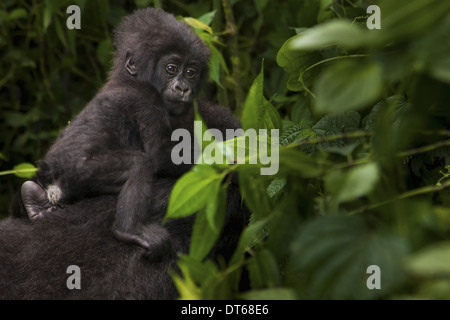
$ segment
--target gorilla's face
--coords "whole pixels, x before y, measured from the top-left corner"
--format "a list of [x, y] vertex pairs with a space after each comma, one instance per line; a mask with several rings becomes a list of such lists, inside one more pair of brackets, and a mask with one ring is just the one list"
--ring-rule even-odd
[[165, 82], [166, 84], [161, 93], [166, 100], [174, 102], [179, 102], [188, 103], [192, 102], [194, 96], [199, 83], [200, 76], [199, 73], [200, 69], [195, 62], [187, 61], [183, 61], [176, 55], [170, 55], [160, 60], [157, 69], [160, 76], [160, 81]]
[[157, 81], [158, 83], [156, 87], [158, 88], [163, 98], [168, 104], [169, 112], [173, 115], [179, 115], [184, 113], [191, 103], [200, 86], [202, 69], [200, 64], [194, 60], [190, 59], [187, 59], [175, 54], [173, 54], [162, 57], [159, 61], [156, 68]]
[[[128, 73], [144, 81], [149, 83], [158, 90], [168, 109], [169, 113], [173, 116], [177, 116], [185, 114], [191, 106], [194, 98], [200, 88], [204, 71], [203, 63], [191, 58], [189, 54], [183, 55], [174, 53], [165, 55], [158, 60], [156, 64], [147, 71], [148, 67], [137, 67], [134, 61], [133, 56], [130, 52], [127, 57], [126, 66]], [[154, 71], [150, 71], [152, 68]]]

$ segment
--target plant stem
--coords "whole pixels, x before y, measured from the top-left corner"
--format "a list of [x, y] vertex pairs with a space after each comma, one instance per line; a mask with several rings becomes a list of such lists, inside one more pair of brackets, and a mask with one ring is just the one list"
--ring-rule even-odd
[[439, 186], [435, 185], [422, 187], [423, 188], [414, 189], [401, 194], [394, 198], [388, 200], [373, 204], [364, 206], [357, 209], [349, 213], [350, 215], [365, 212], [363, 211], [371, 210], [398, 200], [404, 199], [412, 197], [419, 195], [431, 193], [438, 192], [450, 186], [450, 180], [447, 180]]
[[239, 114], [241, 113], [244, 101], [244, 93], [242, 88], [241, 79], [241, 72], [242, 68], [241, 63], [239, 57], [239, 52], [237, 32], [237, 28], [234, 17], [231, 4], [229, 0], [222, 0], [222, 4], [225, 18], [226, 22], [226, 34], [230, 34], [230, 38], [228, 42], [228, 46], [230, 54], [230, 58], [232, 66], [232, 73], [235, 96], [236, 109], [237, 109]]

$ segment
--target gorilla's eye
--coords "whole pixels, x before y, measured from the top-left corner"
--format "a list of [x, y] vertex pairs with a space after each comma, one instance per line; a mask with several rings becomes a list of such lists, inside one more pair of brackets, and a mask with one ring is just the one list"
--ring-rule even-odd
[[179, 71], [177, 66], [173, 64], [168, 64], [166, 67], [166, 71], [169, 73], [167, 74], [174, 75], [178, 74]]
[[195, 69], [189, 68], [188, 68], [185, 73], [187, 74], [185, 75], [189, 78], [193, 78], [197, 75], [197, 71]]

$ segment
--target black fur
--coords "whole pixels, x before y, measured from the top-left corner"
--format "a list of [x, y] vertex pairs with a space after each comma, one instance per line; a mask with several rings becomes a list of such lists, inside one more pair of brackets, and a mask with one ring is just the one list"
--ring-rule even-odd
[[[12, 217], [0, 222], [0, 299], [174, 299], [179, 297], [168, 272], [169, 269], [176, 270], [176, 256], [171, 256], [156, 264], [147, 259], [146, 251], [138, 246], [131, 246], [120, 242], [113, 238], [111, 231], [117, 200], [117, 196], [100, 196], [85, 199], [58, 209], [44, 219], [33, 221]], [[222, 237], [210, 255], [213, 258], [220, 256], [230, 258], [238, 239], [239, 234], [248, 219], [248, 211], [242, 207], [237, 186], [229, 185], [227, 221]], [[168, 221], [165, 225], [170, 234], [174, 251], [188, 253], [193, 217]], [[162, 217], [166, 209], [168, 192], [175, 181], [167, 179], [159, 179], [155, 184], [160, 200], [154, 204], [153, 213]], [[65, 284], [69, 276], [66, 272], [69, 265], [78, 265], [81, 271], [81, 290], [69, 290]]]

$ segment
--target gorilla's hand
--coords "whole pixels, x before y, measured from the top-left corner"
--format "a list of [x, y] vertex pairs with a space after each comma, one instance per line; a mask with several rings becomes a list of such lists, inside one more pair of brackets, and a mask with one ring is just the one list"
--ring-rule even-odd
[[128, 243], [136, 244], [142, 247], [146, 250], [146, 258], [153, 262], [160, 262], [173, 256], [173, 250], [169, 232], [165, 228], [155, 223], [153, 223], [148, 225], [136, 227], [133, 231], [133, 233], [124, 232], [117, 229], [113, 230], [114, 237], [120, 241]]
[[33, 181], [27, 181], [22, 184], [21, 190], [21, 195], [23, 204], [27, 213], [29, 219], [33, 220], [37, 219], [41, 217], [45, 214], [53, 211], [55, 207], [53, 206], [45, 189], [38, 184]]

